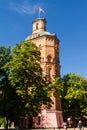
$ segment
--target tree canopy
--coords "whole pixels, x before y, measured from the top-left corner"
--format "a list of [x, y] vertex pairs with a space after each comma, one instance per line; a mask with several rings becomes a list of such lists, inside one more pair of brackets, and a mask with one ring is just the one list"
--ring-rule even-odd
[[62, 107], [64, 119], [68, 119], [66, 118], [70, 117], [74, 118], [75, 117], [80, 117], [84, 115], [87, 115], [87, 79], [86, 79], [79, 75], [74, 73], [69, 73], [71, 74], [68, 74], [64, 76], [61, 78], [57, 78], [54, 83], [51, 84], [51, 88], [53, 86], [56, 90], [56, 91], [60, 96], [62, 104]]
[[4, 69], [4, 65], [5, 65], [10, 61], [11, 57], [10, 52], [11, 52], [10, 47], [6, 48], [3, 46], [1, 47], [0, 48], [0, 107], [1, 105], [0, 110], [0, 115], [3, 117], [7, 115], [8, 108], [9, 104], [8, 93], [9, 93], [8, 88], [10, 85], [8, 78], [9, 70], [8, 69]]
[[48, 82], [44, 76], [43, 78], [43, 73], [42, 69], [40, 65], [41, 58], [40, 56], [40, 52], [38, 48], [34, 43], [30, 42], [22, 42], [24, 43], [16, 44], [12, 51], [10, 47], [6, 47], [2, 46], [0, 48], [0, 116], [2, 117], [6, 117], [8, 123], [8, 119], [12, 120], [10, 121], [15, 121], [20, 120], [18, 119], [27, 115], [31, 117], [38, 115], [41, 111], [42, 107], [45, 108], [50, 108], [52, 102], [50, 97], [51, 93], [51, 92], [47, 86], [48, 86]]
[[10, 121], [15, 121], [13, 120], [18, 119], [21, 114], [23, 109], [24, 109], [23, 102], [21, 99], [22, 98], [18, 95], [17, 95], [15, 87], [12, 86], [10, 81], [9, 78], [9, 74], [10, 68], [8, 67], [4, 67], [10, 62], [12, 58], [11, 49], [12, 48], [8, 47], [1, 46], [0, 49], [0, 117], [6, 117], [7, 122], [6, 126], [7, 125], [8, 128], [8, 119], [10, 119]]
[[51, 105], [50, 93], [51, 93], [47, 87], [48, 83], [47, 85], [46, 79], [43, 76], [42, 69], [40, 65], [41, 58], [40, 56], [40, 52], [38, 48], [34, 43], [30, 42], [22, 42], [24, 43], [17, 44], [13, 49], [13, 56], [12, 60], [8, 63], [8, 67], [10, 67], [9, 77], [11, 82], [11, 84], [15, 89], [16, 87], [16, 92], [23, 100], [25, 104], [24, 108], [24, 112], [25, 116], [27, 114], [30, 116], [34, 116], [38, 114], [41, 110], [41, 106], [44, 105], [44, 107], [49, 108]]

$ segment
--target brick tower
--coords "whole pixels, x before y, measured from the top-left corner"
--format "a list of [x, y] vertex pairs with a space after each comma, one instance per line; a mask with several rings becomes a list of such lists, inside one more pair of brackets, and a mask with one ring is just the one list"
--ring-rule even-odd
[[[51, 34], [51, 33], [46, 31], [46, 19], [40, 18], [36, 19], [32, 24], [32, 34], [28, 36], [25, 40], [25, 42], [27, 41], [31, 41], [35, 43], [39, 48], [41, 53], [41, 66], [43, 70], [43, 74], [48, 76], [49, 80], [52, 81], [57, 77], [60, 77], [60, 68], [59, 51], [59, 40], [56, 35], [57, 34]], [[49, 110], [42, 110], [42, 112], [39, 116], [34, 119], [34, 124], [32, 125], [36, 128], [39, 127], [39, 128], [43, 127], [44, 128], [55, 128], [60, 127], [63, 121], [61, 107], [61, 100], [53, 94], [55, 93], [53, 91], [52, 94], [52, 99], [54, 104], [53, 104], [51, 109]]]

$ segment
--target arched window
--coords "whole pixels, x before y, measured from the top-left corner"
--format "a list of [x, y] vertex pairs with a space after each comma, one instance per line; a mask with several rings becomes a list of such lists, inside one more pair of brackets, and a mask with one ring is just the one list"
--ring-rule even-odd
[[48, 55], [47, 58], [47, 62], [51, 62], [51, 58], [52, 59], [50, 55]]

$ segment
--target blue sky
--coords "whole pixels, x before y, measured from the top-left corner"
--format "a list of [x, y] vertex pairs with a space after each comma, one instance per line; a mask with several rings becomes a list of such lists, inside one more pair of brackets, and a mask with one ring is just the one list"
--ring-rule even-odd
[[51, 32], [52, 33], [56, 33], [58, 38], [60, 39], [60, 58], [61, 72], [61, 76], [65, 75], [69, 73], [75, 73], [87, 78], [87, 0], [0, 0], [0, 46], [10, 46], [14, 47], [16, 43], [20, 43], [20, 42], [24, 41], [25, 38], [32, 33], [32, 23], [37, 17], [38, 19], [38, 8], [40, 7], [44, 9], [45, 13], [41, 13], [41, 18], [46, 18], [47, 22], [47, 31]]

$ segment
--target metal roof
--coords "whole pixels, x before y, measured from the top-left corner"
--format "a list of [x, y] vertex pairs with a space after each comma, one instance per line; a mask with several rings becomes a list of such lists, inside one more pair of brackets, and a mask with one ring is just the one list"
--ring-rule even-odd
[[[51, 34], [50, 32], [44, 31], [40, 31], [36, 33], [38, 38], [38, 36], [41, 36], [48, 35], [53, 36], [56, 34]], [[32, 36], [33, 34], [29, 35], [25, 40], [26, 41], [32, 39]]]

